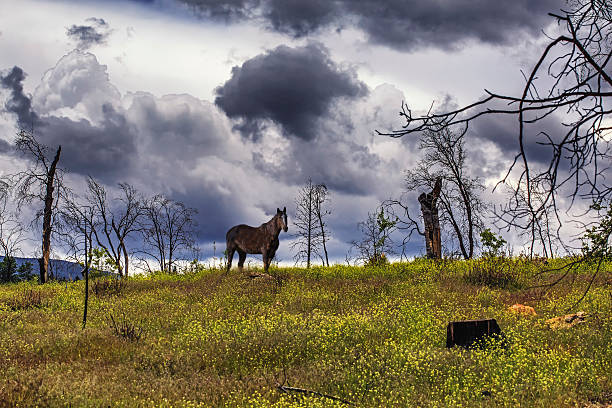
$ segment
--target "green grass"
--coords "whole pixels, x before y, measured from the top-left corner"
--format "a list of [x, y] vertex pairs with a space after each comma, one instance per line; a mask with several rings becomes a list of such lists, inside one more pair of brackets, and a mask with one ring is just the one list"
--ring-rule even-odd
[[[0, 285], [0, 406], [70, 406], [207, 407], [211, 406], [288, 407], [342, 406], [326, 398], [278, 392], [277, 383], [324, 393], [355, 402], [359, 406], [451, 407], [506, 406], [546, 407], [603, 406], [612, 402], [612, 326], [611, 265], [606, 266], [578, 308], [590, 314], [587, 323], [562, 331], [550, 331], [543, 321], [566, 312], [581, 297], [590, 277], [588, 268], [546, 293], [528, 288], [544, 265], [512, 259], [513, 286], [478, 286], [470, 277], [479, 261], [434, 262], [418, 261], [371, 268], [336, 266], [328, 268], [274, 268], [275, 279], [250, 279], [233, 270], [228, 276], [217, 270], [205, 270], [185, 275], [158, 275], [130, 279], [119, 293], [90, 294], [88, 328], [81, 330], [83, 282], [40, 285], [27, 283]], [[446, 324], [453, 319], [496, 318], [508, 339], [508, 346], [473, 350], [445, 349]], [[508, 312], [507, 307], [518, 302], [535, 307], [538, 316], [522, 317]], [[142, 332], [140, 339], [123, 337], [110, 322], [111, 314], [118, 326], [123, 325]]]

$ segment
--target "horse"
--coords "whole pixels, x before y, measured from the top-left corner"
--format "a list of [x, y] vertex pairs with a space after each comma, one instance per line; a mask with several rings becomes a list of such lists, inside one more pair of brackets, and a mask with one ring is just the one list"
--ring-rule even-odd
[[282, 228], [284, 232], [288, 232], [286, 206], [282, 211], [277, 208], [277, 212], [271, 220], [258, 227], [253, 227], [243, 224], [232, 227], [226, 234], [226, 249], [228, 260], [226, 274], [230, 270], [235, 250], [238, 251], [239, 257], [238, 267], [241, 273], [246, 258], [246, 254], [262, 254], [265, 274], [267, 274], [269, 266], [279, 246], [279, 242], [278, 237]]

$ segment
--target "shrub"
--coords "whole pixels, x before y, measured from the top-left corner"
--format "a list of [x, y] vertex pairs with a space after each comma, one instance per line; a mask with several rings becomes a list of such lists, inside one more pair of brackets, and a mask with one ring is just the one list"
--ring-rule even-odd
[[388, 265], [389, 263], [388, 258], [387, 258], [385, 253], [380, 253], [382, 254], [378, 254], [371, 257], [366, 261], [365, 266], [379, 266]]
[[30, 289], [23, 291], [7, 301], [6, 303], [9, 308], [14, 311], [45, 307], [47, 303], [43, 296], [41, 291], [33, 290]]
[[131, 322], [127, 320], [124, 313], [122, 313], [122, 317], [116, 320], [112, 314], [109, 315], [111, 329], [113, 329], [115, 335], [124, 339], [134, 342], [138, 342], [142, 335], [142, 328]]
[[97, 279], [93, 282], [92, 289], [96, 296], [100, 297], [105, 296], [117, 296], [121, 294], [126, 285], [126, 281], [122, 279], [112, 278], [101, 278]]
[[509, 288], [519, 288], [524, 285], [523, 272], [520, 267], [519, 263], [515, 262], [508, 258], [501, 256], [487, 256], [482, 258], [475, 260], [469, 265], [464, 277], [467, 282], [478, 285], [485, 285], [490, 287]]
[[0, 261], [0, 282], [6, 283], [9, 282], [15, 282], [18, 280], [17, 269], [17, 265], [14, 257], [8, 255], [3, 257], [2, 261]]

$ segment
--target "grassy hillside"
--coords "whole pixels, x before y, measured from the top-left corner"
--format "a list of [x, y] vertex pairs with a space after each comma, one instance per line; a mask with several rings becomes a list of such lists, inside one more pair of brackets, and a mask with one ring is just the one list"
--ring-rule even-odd
[[[342, 267], [305, 269], [284, 267], [272, 271], [278, 279], [250, 278], [233, 270], [228, 276], [214, 269], [181, 275], [160, 275], [131, 279], [121, 288], [99, 286], [91, 294], [87, 329], [81, 330], [83, 282], [40, 285], [25, 283], [0, 286], [0, 406], [114, 406], [165, 407], [252, 406], [257, 407], [344, 406], [342, 402], [294, 392], [282, 393], [276, 388], [278, 384], [316, 391], [354, 402], [357, 406], [417, 406], [432, 407], [517, 406], [542, 407], [604, 406], [612, 402], [612, 296], [610, 292], [612, 264], [602, 272], [578, 308], [590, 314], [584, 324], [555, 332], [546, 326], [545, 319], [564, 314], [582, 295], [590, 276], [587, 266], [581, 274], [546, 293], [524, 287], [544, 265], [517, 260], [500, 269], [505, 271], [492, 288], [477, 284], [482, 261], [436, 263], [422, 260], [376, 268]], [[446, 324], [451, 320], [485, 318], [496, 318], [507, 337], [507, 348], [494, 343], [483, 350], [445, 349]], [[538, 316], [527, 317], [508, 312], [508, 306], [518, 302], [533, 306]], [[471, 271], [471, 283], [464, 278]]]

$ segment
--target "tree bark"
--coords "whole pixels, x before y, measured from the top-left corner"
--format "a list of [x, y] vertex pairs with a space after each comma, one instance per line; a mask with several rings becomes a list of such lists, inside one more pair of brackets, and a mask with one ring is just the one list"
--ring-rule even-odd
[[309, 182], [308, 203], [308, 224], [307, 247], [307, 269], [311, 268], [310, 267], [311, 253], [311, 247], [312, 241], [311, 243], [312, 227], [312, 209], [313, 211], [312, 204], [312, 184], [313, 183]]
[[124, 243], [122, 241], [121, 245], [123, 249], [124, 261], [124, 270], [125, 274], [124, 276], [127, 280], [128, 276], [129, 260], [129, 257], [128, 252]]
[[83, 315], [82, 328], [85, 329], [86, 325], [87, 316], [88, 302], [89, 280], [89, 263], [88, 250], [89, 252], [88, 245], [88, 239], [86, 225], [85, 226], [85, 234], [84, 232], [85, 240], [85, 282], [84, 305], [84, 310]]
[[46, 180], [46, 187], [45, 204], [43, 216], [43, 229], [42, 252], [42, 256], [39, 260], [40, 272], [40, 283], [46, 283], [48, 280], [48, 271], [50, 252], [51, 224], [53, 205], [53, 194], [55, 187], [53, 186], [56, 169], [57, 164], [59, 160], [61, 151], [61, 146], [59, 146], [48, 172]]
[[318, 203], [317, 216], [318, 216], [319, 224], [321, 229], [322, 239], [323, 250], [324, 250], [326, 266], [330, 267], [329, 266], [328, 254], [326, 246], [326, 241], [324, 224], [322, 220], [322, 216], [321, 212], [320, 203]]
[[442, 255], [441, 250], [441, 238], [437, 201], [440, 195], [442, 183], [441, 178], [438, 178], [431, 193], [423, 193], [417, 198], [420, 204], [424, 222], [426, 247], [427, 258], [434, 259], [440, 259]]

